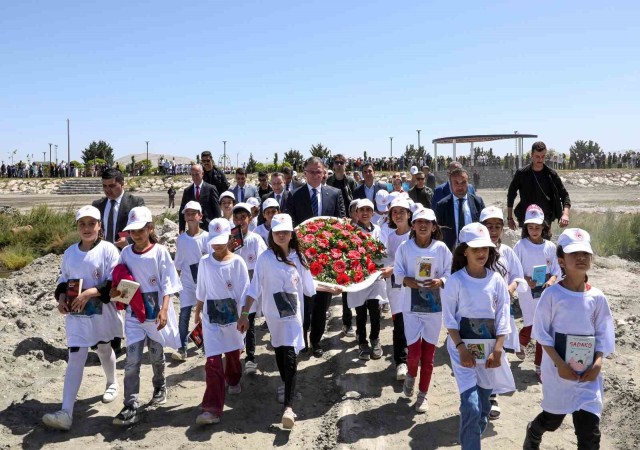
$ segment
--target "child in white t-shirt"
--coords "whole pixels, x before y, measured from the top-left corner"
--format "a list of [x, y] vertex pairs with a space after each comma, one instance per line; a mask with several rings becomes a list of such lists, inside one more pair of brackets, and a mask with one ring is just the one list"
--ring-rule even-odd
[[196, 297], [195, 293], [200, 259], [208, 254], [207, 247], [208, 233], [199, 227], [200, 222], [203, 218], [201, 204], [195, 201], [190, 201], [184, 207], [182, 213], [185, 217], [186, 229], [176, 240], [176, 247], [175, 266], [179, 274], [183, 289], [180, 293], [179, 329], [181, 348], [176, 352], [172, 354], [172, 359], [179, 361], [185, 361], [187, 357], [189, 326], [192, 308], [196, 305]]
[[[139, 290], [141, 294], [146, 318], [142, 323], [134, 313], [131, 304], [127, 306], [125, 324], [125, 330], [127, 345], [124, 386], [125, 395], [123, 408], [113, 421], [115, 425], [127, 426], [138, 422], [140, 418], [138, 411], [139, 403], [140, 370], [145, 343], [148, 347], [153, 373], [152, 381], [154, 389], [150, 405], [166, 404], [167, 394], [165, 375], [165, 359], [163, 347], [167, 346], [177, 350], [181, 346], [175, 312], [173, 307], [172, 296], [183, 290], [180, 280], [168, 250], [158, 243], [150, 210], [143, 206], [131, 209], [125, 231], [130, 230], [133, 244], [126, 247], [121, 253], [119, 263], [125, 265], [136, 282], [140, 284]], [[110, 295], [114, 301], [122, 294], [113, 286]]]
[[[249, 282], [247, 266], [240, 256], [233, 254], [227, 247], [231, 229], [227, 220], [222, 218], [211, 221], [209, 227], [211, 255], [200, 260], [196, 293], [197, 305], [195, 314], [197, 323], [202, 322], [205, 356], [206, 388], [202, 403], [202, 413], [196, 418], [196, 423], [200, 425], [218, 423], [223, 412], [225, 397], [225, 382], [228, 386], [229, 394], [239, 394], [241, 390], [240, 380], [242, 375], [242, 367], [239, 354], [244, 346], [244, 335], [238, 330], [237, 323]], [[225, 363], [223, 366], [222, 355], [225, 354]]]
[[[116, 379], [116, 358], [109, 342], [116, 337], [122, 338], [122, 318], [109, 298], [109, 293], [111, 286], [111, 274], [119, 259], [119, 252], [113, 244], [102, 240], [101, 217], [100, 211], [92, 206], [84, 206], [77, 211], [76, 216], [77, 229], [81, 236], [81, 242], [71, 245], [63, 255], [61, 272], [55, 292], [55, 296], [58, 301], [58, 311], [66, 316], [65, 324], [69, 357], [64, 380], [62, 409], [57, 412], [43, 415], [43, 422], [51, 428], [68, 430], [72, 427], [73, 410], [77, 394], [81, 384], [89, 347], [95, 347], [106, 377], [106, 389], [102, 398], [103, 403], [110, 403], [117, 397], [119, 389]], [[74, 299], [67, 299], [67, 291], [70, 280], [82, 280], [82, 292]]]
[[254, 232], [258, 226], [258, 217], [260, 213], [260, 200], [254, 197], [249, 197], [245, 202], [251, 206], [251, 215], [249, 225], [248, 227], [249, 231]]
[[228, 220], [232, 228], [234, 227], [233, 222], [233, 208], [236, 203], [235, 195], [230, 191], [226, 191], [219, 195], [219, 200], [220, 204], [222, 217]]
[[268, 239], [269, 233], [271, 226], [271, 220], [274, 215], [280, 213], [280, 208], [279, 204], [275, 198], [267, 198], [262, 205], [262, 212], [265, 222], [256, 228], [255, 233], [262, 237], [264, 242], [268, 245]]
[[[558, 430], [566, 414], [572, 414], [578, 449], [599, 449], [600, 433], [599, 424], [603, 406], [604, 385], [601, 370], [605, 358], [615, 350], [615, 338], [613, 318], [605, 295], [598, 289], [589, 285], [587, 273], [591, 267], [593, 253], [588, 232], [577, 228], [564, 230], [558, 239], [557, 256], [564, 275], [562, 281], [546, 289], [539, 300], [534, 316], [533, 337], [543, 346], [542, 373], [544, 382], [542, 386], [543, 397], [541, 406], [543, 410], [527, 427], [524, 449], [538, 449], [544, 432]], [[575, 358], [566, 354], [571, 341], [583, 343], [583, 348], [590, 349]]]
[[485, 226], [478, 223], [464, 225], [459, 234], [459, 244], [454, 251], [450, 277], [446, 282], [442, 298], [444, 324], [448, 331], [447, 347], [461, 400], [460, 413], [460, 441], [462, 448], [480, 448], [481, 437], [487, 425], [490, 411], [490, 395], [492, 391], [506, 392], [515, 390], [515, 383], [503, 347], [505, 336], [510, 333], [509, 312], [509, 295], [507, 286], [501, 274], [495, 271], [497, 267], [498, 254]]

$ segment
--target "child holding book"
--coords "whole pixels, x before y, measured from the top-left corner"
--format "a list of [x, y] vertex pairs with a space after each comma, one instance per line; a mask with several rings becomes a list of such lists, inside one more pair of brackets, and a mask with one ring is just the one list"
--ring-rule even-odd
[[230, 222], [231, 228], [235, 227], [234, 226], [233, 221], [233, 207], [236, 203], [235, 196], [232, 191], [226, 191], [219, 195], [219, 200], [221, 209], [222, 217], [226, 219]]
[[509, 315], [509, 295], [507, 286], [501, 274], [497, 272], [498, 254], [485, 226], [478, 223], [464, 225], [459, 234], [459, 244], [454, 251], [450, 277], [446, 282], [442, 299], [444, 324], [448, 331], [447, 346], [461, 401], [460, 412], [460, 442], [463, 449], [479, 449], [482, 434], [486, 428], [491, 405], [489, 400], [492, 390], [506, 392], [515, 391], [515, 383], [503, 348], [505, 336], [510, 332]]
[[[69, 247], [63, 255], [61, 272], [55, 292], [55, 296], [58, 301], [58, 311], [66, 317], [65, 323], [68, 351], [68, 363], [64, 380], [62, 409], [57, 412], [43, 415], [43, 422], [49, 427], [62, 430], [70, 430], [73, 420], [73, 409], [82, 380], [84, 367], [87, 359], [89, 347], [95, 348], [106, 376], [106, 387], [102, 399], [103, 403], [110, 403], [117, 397], [119, 389], [115, 374], [116, 360], [110, 341], [115, 337], [122, 337], [122, 319], [108, 297], [111, 286], [111, 274], [118, 261], [119, 253], [116, 247], [110, 243], [102, 240], [101, 217], [100, 211], [92, 206], [84, 206], [77, 211], [75, 216], [77, 228], [81, 238], [80, 242]], [[81, 284], [82, 291], [78, 292]]]
[[[293, 428], [296, 416], [293, 410], [293, 405], [297, 368], [297, 355], [304, 346], [302, 319], [303, 318], [304, 296], [313, 296], [317, 290], [294, 231], [291, 217], [287, 214], [277, 214], [272, 219], [268, 250], [262, 253], [258, 259], [253, 278], [250, 284], [238, 323], [238, 331], [245, 332], [249, 326], [248, 316], [255, 301], [259, 303], [267, 321], [271, 337], [271, 343], [275, 351], [278, 369], [284, 386], [279, 386], [277, 390], [277, 400], [284, 404], [284, 412], [282, 418], [282, 424], [285, 429]], [[339, 293], [340, 289], [318, 288], [333, 293]]]
[[[529, 288], [519, 294], [519, 301], [523, 316], [523, 327], [519, 334], [520, 345], [525, 348], [530, 342], [534, 314], [537, 302], [545, 288], [554, 284], [561, 274], [556, 255], [556, 245], [542, 237], [549, 232], [549, 227], [544, 220], [544, 213], [540, 207], [534, 204], [528, 207], [526, 211], [522, 238], [514, 247], [514, 251], [521, 263], [525, 277]], [[536, 374], [538, 381], [542, 382], [540, 367], [542, 356], [542, 347], [537, 342], [534, 361]], [[538, 283], [532, 279], [536, 267], [545, 271], [545, 283]], [[522, 348], [519, 357], [524, 358], [524, 348]]]
[[268, 237], [271, 225], [271, 220], [275, 214], [280, 213], [280, 207], [278, 201], [274, 198], [267, 198], [262, 205], [262, 213], [265, 220], [264, 223], [260, 225], [256, 228], [255, 233], [262, 237], [265, 244], [268, 242]]
[[[135, 315], [131, 306], [127, 306], [125, 325], [127, 348], [125, 367], [124, 389], [125, 393], [124, 407], [114, 420], [115, 425], [127, 426], [138, 422], [140, 418], [138, 410], [139, 403], [140, 370], [145, 343], [147, 345], [153, 372], [153, 394], [150, 405], [158, 405], [166, 403], [167, 395], [165, 375], [165, 359], [163, 347], [167, 346], [177, 350], [181, 345], [175, 312], [173, 307], [172, 296], [182, 290], [182, 285], [168, 250], [158, 243], [150, 210], [143, 206], [131, 209], [125, 231], [130, 231], [133, 244], [124, 248], [121, 254], [119, 263], [126, 266], [136, 282], [140, 284], [139, 290], [143, 298], [145, 317], [143, 322]], [[117, 300], [121, 293], [114, 286], [110, 294], [113, 300]]]
[[[267, 247], [263, 239], [257, 234], [250, 231], [249, 226], [252, 218], [251, 205], [247, 203], [237, 203], [233, 209], [233, 221], [235, 226], [240, 226], [243, 237], [243, 246], [234, 252], [243, 259], [247, 267], [250, 279], [252, 278], [256, 262], [261, 253], [265, 251]], [[245, 372], [248, 374], [254, 374], [257, 370], [257, 364], [255, 360], [255, 320], [257, 312], [257, 305], [252, 305], [248, 318], [249, 324], [245, 339], [246, 343]]]
[[[219, 218], [212, 221], [209, 226], [209, 240], [208, 245], [212, 250], [211, 255], [200, 260], [196, 293], [197, 305], [195, 314], [197, 323], [202, 322], [206, 360], [205, 368], [206, 376], [206, 388], [202, 403], [202, 412], [196, 419], [196, 423], [202, 425], [219, 423], [223, 412], [225, 397], [225, 381], [228, 386], [229, 394], [239, 394], [241, 390], [240, 380], [242, 375], [242, 366], [240, 360], [240, 353], [244, 346], [244, 335], [238, 331], [237, 323], [249, 283], [249, 277], [246, 265], [242, 258], [229, 250], [228, 245], [231, 227], [226, 219]], [[222, 354], [226, 355], [223, 366]]]
[[[435, 351], [442, 325], [442, 307], [441, 294], [450, 272], [452, 256], [447, 246], [442, 241], [442, 232], [436, 221], [435, 213], [431, 209], [421, 208], [412, 215], [412, 230], [408, 240], [400, 245], [395, 255], [394, 272], [396, 283], [402, 285], [402, 313], [405, 335], [408, 346], [408, 372], [404, 381], [403, 394], [409, 398], [413, 398], [415, 382], [420, 365], [420, 378], [417, 398], [414, 408], [418, 413], [425, 413], [428, 409], [427, 394], [433, 370]], [[421, 269], [426, 270], [427, 274], [418, 274]]]
[[543, 434], [548, 431], [555, 431], [560, 427], [566, 414], [572, 414], [578, 449], [597, 449], [601, 446], [599, 424], [603, 406], [604, 383], [601, 371], [604, 359], [615, 350], [614, 323], [606, 296], [598, 289], [589, 284], [587, 274], [591, 267], [593, 254], [589, 233], [581, 229], [573, 228], [563, 231], [558, 240], [557, 255], [564, 277], [559, 283], [546, 289], [540, 299], [534, 315], [533, 336], [543, 347], [542, 371], [544, 382], [542, 387], [543, 397], [541, 405], [543, 410], [528, 426], [523, 449], [528, 450], [539, 449]]
[[180, 293], [179, 329], [181, 348], [176, 352], [172, 354], [172, 359], [184, 362], [187, 358], [187, 352], [189, 329], [189, 325], [192, 309], [196, 304], [196, 286], [200, 259], [208, 254], [207, 247], [208, 233], [200, 228], [199, 225], [203, 217], [200, 203], [195, 201], [189, 201], [182, 210], [186, 224], [186, 230], [176, 239], [176, 247], [175, 266], [179, 274], [183, 289]]
[[[388, 269], [381, 272], [381, 278], [377, 280], [369, 287], [356, 292], [349, 292], [347, 296], [348, 308], [355, 308], [356, 314], [356, 333], [359, 343], [359, 359], [366, 360], [372, 359], [376, 360], [382, 358], [383, 352], [379, 339], [380, 329], [380, 302], [387, 303], [386, 292], [386, 285], [384, 278], [391, 277], [392, 271]], [[359, 199], [356, 207], [357, 217], [357, 225], [365, 234], [370, 235], [375, 239], [380, 240], [380, 228], [371, 222], [374, 212], [373, 203], [367, 199]], [[371, 348], [367, 339], [366, 331], [367, 313], [370, 320], [370, 332], [369, 337]]]

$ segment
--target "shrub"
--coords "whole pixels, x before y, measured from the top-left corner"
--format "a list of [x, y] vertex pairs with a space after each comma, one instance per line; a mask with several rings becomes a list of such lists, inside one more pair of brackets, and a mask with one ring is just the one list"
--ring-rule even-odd
[[32, 250], [19, 245], [12, 245], [6, 247], [0, 251], [0, 262], [7, 270], [17, 270], [21, 269], [33, 261], [36, 257]]

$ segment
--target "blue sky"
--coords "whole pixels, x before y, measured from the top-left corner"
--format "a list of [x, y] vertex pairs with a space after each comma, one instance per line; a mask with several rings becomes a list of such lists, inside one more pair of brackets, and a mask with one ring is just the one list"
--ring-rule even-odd
[[[417, 129], [421, 129], [421, 143], [431, 150], [433, 138], [454, 135], [521, 132], [538, 134], [552, 149], [565, 150], [577, 139], [595, 139], [607, 152], [639, 147], [636, 130], [640, 119], [640, 3], [631, 0], [607, 3], [591, 1], [540, 2], [315, 1], [103, 2], [81, 1], [56, 2], [23, 0], [0, 5], [0, 86], [0, 159], [16, 148], [18, 159], [32, 153], [40, 160], [49, 143], [59, 144], [58, 159], [67, 159], [66, 118], [71, 119], [71, 157], [76, 160], [90, 141], [104, 139], [114, 147], [117, 157], [145, 151], [145, 140], [150, 140], [150, 152], [190, 156], [207, 149], [220, 156], [226, 139], [227, 153], [244, 161], [251, 151], [260, 161], [294, 147], [307, 155], [310, 145], [321, 142], [337, 154], [389, 156], [389, 136], [394, 136], [394, 155], [399, 155], [407, 144], [417, 144]], [[503, 154], [514, 149], [513, 140], [483, 145]], [[439, 146], [439, 153], [451, 154], [451, 146]], [[466, 144], [457, 151], [469, 151]]]

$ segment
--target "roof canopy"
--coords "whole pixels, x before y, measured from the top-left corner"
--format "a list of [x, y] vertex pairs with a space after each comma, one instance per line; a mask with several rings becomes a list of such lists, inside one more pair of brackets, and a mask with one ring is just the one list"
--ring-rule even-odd
[[458, 136], [438, 138], [432, 140], [432, 143], [437, 144], [451, 144], [455, 141], [457, 143], [468, 143], [483, 142], [507, 139], [526, 138], [537, 138], [537, 135], [529, 134], [521, 134], [500, 134], [478, 135], [474, 135]]

